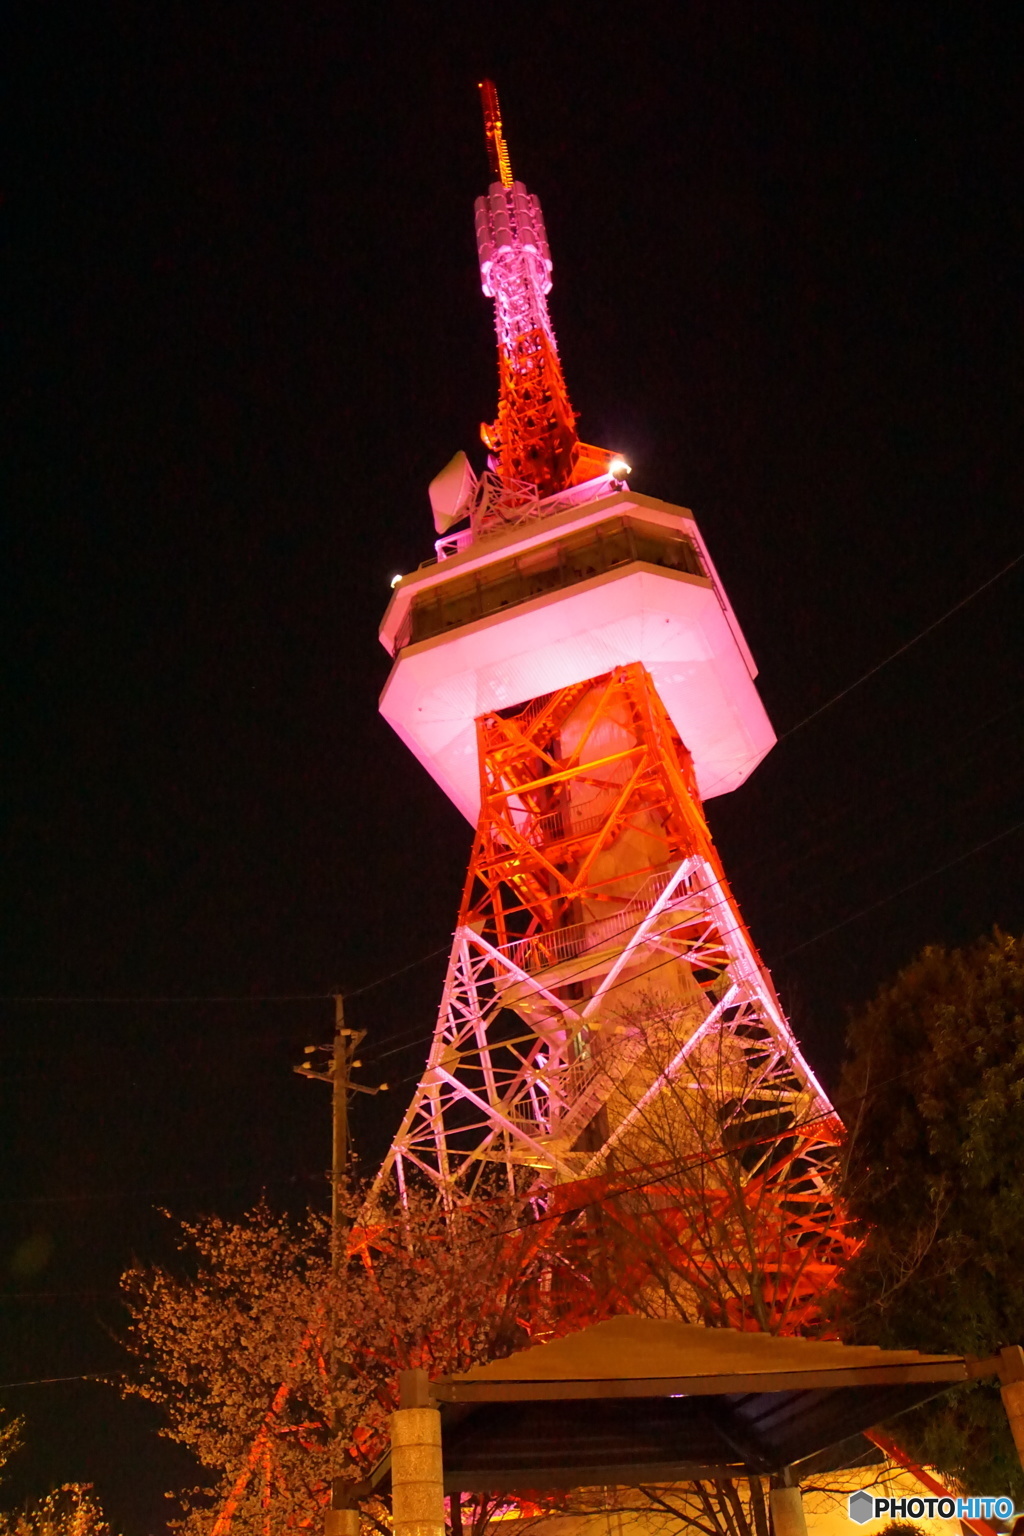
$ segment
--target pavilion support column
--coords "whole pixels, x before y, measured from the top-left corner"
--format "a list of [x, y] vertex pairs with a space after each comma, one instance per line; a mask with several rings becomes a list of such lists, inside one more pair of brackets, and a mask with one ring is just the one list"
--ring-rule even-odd
[[1002, 1399], [1022, 1468], [1024, 1468], [1024, 1350], [1019, 1346], [1011, 1346], [1000, 1350], [999, 1378]]
[[391, 1469], [394, 1536], [445, 1536], [445, 1516], [440, 1414], [430, 1397], [427, 1373], [422, 1370], [400, 1372], [400, 1408], [391, 1415]]
[[325, 1513], [325, 1536], [360, 1536], [360, 1514], [358, 1509], [338, 1508], [331, 1507]]
[[786, 1467], [773, 1482], [769, 1497], [774, 1536], [808, 1536], [802, 1501], [802, 1494], [799, 1484], [794, 1477], [791, 1468]]

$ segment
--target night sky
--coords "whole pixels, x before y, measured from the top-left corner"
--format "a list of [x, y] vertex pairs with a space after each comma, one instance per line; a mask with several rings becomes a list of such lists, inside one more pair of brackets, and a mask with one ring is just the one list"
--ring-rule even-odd
[[[432, 553], [427, 482], [460, 446], [482, 466], [477, 424], [495, 414], [494, 332], [476, 269], [471, 202], [489, 180], [474, 85], [484, 71], [498, 80], [515, 171], [542, 198], [555, 262], [552, 314], [582, 437], [627, 455], [634, 489], [694, 508], [761, 669], [760, 687], [781, 742], [744, 788], [710, 804], [711, 824], [744, 911], [813, 1065], [834, 1085], [847, 1012], [926, 942], [963, 943], [994, 925], [1022, 930], [1022, 563], [817, 717], [802, 723], [1020, 555], [1021, 29], [1010, 6], [971, 4], [540, 4], [107, 3], [22, 6], [8, 32], [9, 116], [2, 211], [8, 400], [4, 429], [5, 801], [0, 1383], [117, 1369], [117, 1274], [133, 1257], [165, 1257], [168, 1229], [155, 1211], [239, 1213], [261, 1193], [292, 1208], [326, 1200], [327, 1090], [291, 1074], [305, 1044], [329, 1038], [332, 989], [349, 990], [368, 1081], [390, 1078], [392, 1094], [355, 1105], [357, 1146], [371, 1169], [404, 1107], [433, 1026], [445, 956], [453, 924], [472, 832], [376, 714], [388, 661], [375, 636], [391, 577]], [[191, 1462], [155, 1436], [156, 1417], [93, 1381], [0, 1390], [0, 1403], [27, 1416], [29, 1449], [11, 1473], [8, 1500], [70, 1478], [92, 1480], [125, 1536], [161, 1527], [164, 1488], [196, 1480]]]

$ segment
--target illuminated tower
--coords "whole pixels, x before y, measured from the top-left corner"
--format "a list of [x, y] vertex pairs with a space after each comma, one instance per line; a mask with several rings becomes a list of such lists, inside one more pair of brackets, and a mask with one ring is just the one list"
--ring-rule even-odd
[[552, 267], [538, 199], [513, 178], [494, 86], [481, 86], [493, 182], [475, 206], [482, 289], [494, 301], [499, 363], [498, 421], [480, 430], [491, 455], [479, 479], [459, 454], [431, 486], [437, 555], [397, 582], [380, 634], [395, 662], [380, 703], [385, 718], [477, 830], [437, 1025], [426, 1068], [378, 1179], [405, 1188], [411, 1175], [433, 1181], [446, 1200], [499, 1176], [513, 1189], [556, 1201], [571, 1185], [597, 1200], [666, 1160], [657, 1128], [683, 1116], [688, 1093], [710, 1102], [720, 1146], [739, 1149], [761, 1249], [757, 1258], [792, 1329], [807, 1321], [841, 1254], [831, 1191], [839, 1122], [802, 1056], [727, 885], [704, 815], [702, 801], [740, 786], [776, 740], [753, 682], [756, 668], [691, 512], [630, 491], [624, 461], [578, 441], [547, 306]]

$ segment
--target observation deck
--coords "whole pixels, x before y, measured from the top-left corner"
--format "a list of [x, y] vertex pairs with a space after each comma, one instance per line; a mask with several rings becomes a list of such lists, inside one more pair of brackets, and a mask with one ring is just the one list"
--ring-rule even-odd
[[625, 489], [615, 491], [465, 543], [460, 535], [439, 542], [440, 558], [401, 578], [384, 617], [379, 638], [396, 660], [380, 701], [383, 715], [473, 825], [480, 809], [475, 719], [489, 711], [506, 711], [546, 693], [639, 661], [646, 667], [678, 733], [691, 753], [702, 798], [725, 793], [742, 783], [776, 740], [754, 684], [756, 667], [691, 512]]

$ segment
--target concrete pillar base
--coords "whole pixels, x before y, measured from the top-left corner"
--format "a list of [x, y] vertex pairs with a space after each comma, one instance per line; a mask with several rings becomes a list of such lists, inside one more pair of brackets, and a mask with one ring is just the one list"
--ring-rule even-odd
[[1001, 1395], [1015, 1445], [1023, 1468], [1024, 1468], [1024, 1380], [1008, 1382], [1001, 1386]]
[[360, 1515], [358, 1509], [340, 1509], [330, 1508], [325, 1513], [325, 1536], [359, 1536], [360, 1530]]
[[801, 1489], [797, 1486], [771, 1488], [769, 1498], [775, 1536], [807, 1536], [807, 1528], [803, 1509]]
[[436, 1407], [417, 1407], [400, 1408], [391, 1417], [391, 1463], [394, 1536], [445, 1536], [445, 1520], [440, 1415]]

